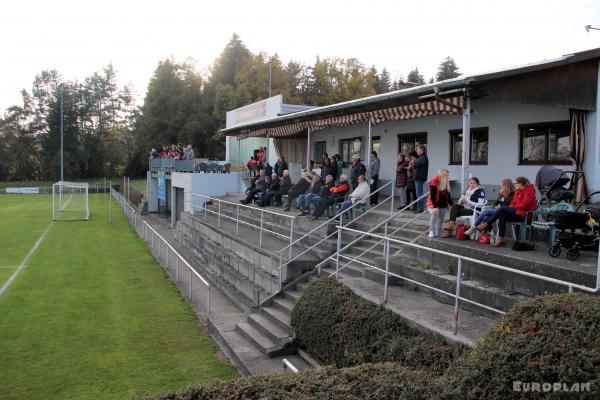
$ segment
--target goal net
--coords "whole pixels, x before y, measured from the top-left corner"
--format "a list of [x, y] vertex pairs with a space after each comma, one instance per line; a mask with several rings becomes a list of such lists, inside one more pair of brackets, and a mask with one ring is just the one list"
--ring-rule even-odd
[[86, 220], [89, 218], [88, 195], [88, 183], [71, 182], [65, 181], [56, 182], [52, 187], [53, 211], [53, 220]]

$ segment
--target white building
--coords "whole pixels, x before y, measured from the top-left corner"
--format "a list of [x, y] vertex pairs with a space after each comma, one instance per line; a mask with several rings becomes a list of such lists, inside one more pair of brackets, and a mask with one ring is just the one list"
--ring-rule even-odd
[[[237, 121], [230, 127], [228, 114], [228, 126], [220, 132], [228, 137], [228, 150], [254, 138], [273, 138], [273, 148], [291, 163], [308, 164], [308, 160], [320, 160], [322, 152], [341, 155], [346, 162], [356, 150], [367, 165], [370, 149], [378, 150], [381, 161], [380, 180], [387, 181], [395, 179], [396, 153], [412, 151], [417, 143], [426, 143], [430, 163], [429, 172], [430, 177], [440, 168], [448, 168], [453, 179], [463, 183], [470, 176], [477, 176], [483, 184], [496, 185], [505, 177], [525, 176], [532, 181], [542, 165], [554, 165], [566, 171], [581, 170], [585, 173], [588, 192], [600, 190], [600, 121], [597, 115], [598, 106], [600, 48], [512, 68], [472, 75], [280, 116], [268, 114], [252, 121]], [[462, 142], [463, 131], [468, 132], [465, 147]], [[463, 148], [470, 157], [462, 157]]]

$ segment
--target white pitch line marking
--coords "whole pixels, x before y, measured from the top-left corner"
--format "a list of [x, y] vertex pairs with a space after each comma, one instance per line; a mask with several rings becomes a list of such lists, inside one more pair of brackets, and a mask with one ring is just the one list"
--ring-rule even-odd
[[0, 289], [0, 297], [12, 283], [16, 277], [27, 265], [29, 259], [41, 243], [52, 226], [52, 221], [47, 229], [43, 233], [36, 243], [34, 245], [21, 263], [16, 270], [5, 283]]

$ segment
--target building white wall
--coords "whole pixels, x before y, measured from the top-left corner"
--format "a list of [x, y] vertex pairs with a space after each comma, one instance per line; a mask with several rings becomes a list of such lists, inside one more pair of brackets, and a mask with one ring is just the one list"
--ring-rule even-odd
[[[523, 124], [565, 120], [569, 119], [569, 110], [549, 107], [484, 100], [472, 101], [471, 128], [489, 127], [489, 144], [488, 165], [471, 166], [469, 172], [474, 176], [478, 176], [483, 184], [498, 185], [502, 178], [524, 176], [533, 181], [537, 172], [542, 166], [518, 165], [519, 155], [519, 132], [518, 125]], [[395, 179], [395, 162], [398, 149], [398, 134], [408, 134], [422, 132], [427, 132], [428, 154], [430, 164], [429, 175], [431, 176], [441, 167], [449, 170], [453, 179], [460, 179], [461, 165], [449, 165], [450, 151], [450, 141], [449, 130], [462, 129], [462, 116], [434, 116], [424, 118], [402, 121], [394, 121], [372, 126], [371, 137], [381, 136], [381, 149], [379, 154], [381, 161], [380, 179], [386, 180]], [[368, 127], [366, 123], [344, 127], [335, 127], [311, 133], [311, 159], [321, 158], [319, 154], [315, 156], [313, 143], [320, 141], [327, 141], [327, 151], [330, 155], [340, 153], [340, 139], [359, 136], [363, 138], [362, 159], [366, 166]], [[572, 167], [562, 165], [557, 167], [570, 171]], [[593, 134], [588, 128], [589, 136]]]
[[[586, 120], [586, 157], [584, 161], [584, 169], [586, 172], [586, 179], [588, 190], [591, 193], [595, 191], [600, 191], [600, 119], [598, 116], [598, 112], [600, 109], [600, 96], [597, 96], [596, 101], [596, 111], [588, 113], [588, 116]], [[600, 67], [598, 71], [597, 93], [600, 93]], [[593, 201], [600, 201], [600, 195], [595, 195]]]

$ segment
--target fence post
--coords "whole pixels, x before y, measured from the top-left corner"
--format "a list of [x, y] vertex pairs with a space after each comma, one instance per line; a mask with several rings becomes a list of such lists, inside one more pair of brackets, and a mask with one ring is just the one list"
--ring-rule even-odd
[[261, 210], [260, 230], [259, 241], [259, 246], [262, 246], [262, 242], [263, 228], [263, 222], [264, 210]]
[[161, 254], [161, 247], [162, 241], [160, 238], [158, 241], [158, 259], [160, 262]]
[[280, 251], [279, 256], [279, 291], [283, 290], [282, 289], [282, 254]]
[[209, 319], [211, 315], [211, 287], [209, 284], [208, 288], [208, 292], [207, 297], [208, 297], [207, 302], [207, 319]]
[[454, 311], [454, 335], [457, 335], [459, 316], [459, 306], [460, 288], [461, 284], [462, 266], [462, 258], [459, 257], [458, 262], [457, 274], [456, 281], [455, 306]]
[[393, 214], [394, 208], [394, 192], [395, 186], [393, 183], [391, 186], [391, 201], [390, 212], [390, 216], [394, 215]]
[[154, 233], [151, 229], [151, 250], [154, 251]]
[[166, 252], [166, 268], [168, 271], [169, 265], [169, 246], [167, 243]]
[[338, 228], [337, 249], [336, 252], [336, 280], [339, 280], [339, 259], [341, 248], [342, 228], [340, 222], [340, 226]]
[[180, 281], [179, 280], [179, 257], [176, 257], [176, 282]]
[[[113, 224], [112, 223], [112, 200], [113, 199], [109, 198], [109, 223]], [[110, 181], [109, 184], [109, 185], [111, 193], [112, 195], [112, 186]]]
[[389, 238], [386, 237], [384, 244], [385, 250], [385, 271], [384, 292], [384, 298], [382, 302], [387, 303], [388, 294], [389, 272], [389, 249], [390, 247]]
[[188, 267], [190, 272], [189, 292], [189, 299], [192, 300], [192, 282], [193, 276], [192, 269]]
[[236, 212], [236, 236], [238, 236], [239, 226], [239, 211], [240, 207], [241, 206], [237, 205]]
[[219, 201], [218, 206], [218, 222], [217, 227], [220, 228], [220, 224], [221, 210], [221, 200], [217, 200]]
[[292, 256], [293, 235], [294, 222], [295, 218], [293, 218], [291, 219], [290, 232], [290, 241], [288, 253], [288, 259], [291, 260]]
[[204, 197], [203, 209], [204, 207], [204, 219], [206, 222], [207, 214], [207, 204], [208, 200], [207, 200], [206, 196], [202, 196]]
[[[389, 241], [385, 242], [384, 241], [383, 252], [383, 256], [387, 255], [386, 254], [386, 250], [388, 246], [389, 248]], [[386, 222], [384, 228], [384, 237], [388, 238], [387, 237], [388, 227], [388, 222]]]

